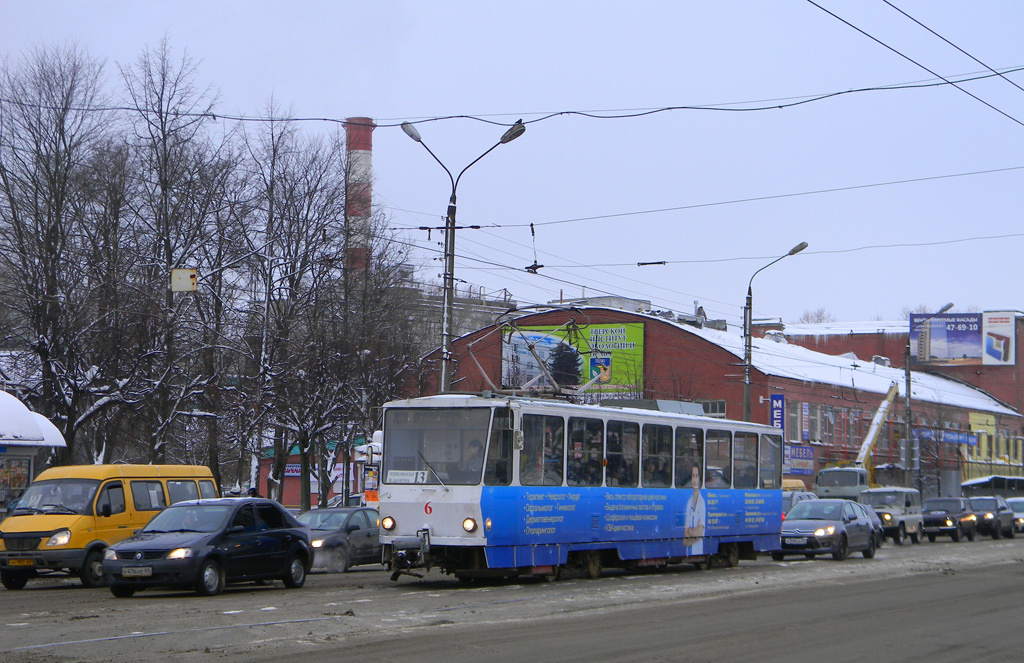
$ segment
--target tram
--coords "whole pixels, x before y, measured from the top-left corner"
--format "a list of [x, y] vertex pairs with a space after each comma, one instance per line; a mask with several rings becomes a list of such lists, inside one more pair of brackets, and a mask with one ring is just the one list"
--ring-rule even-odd
[[383, 559], [393, 578], [437, 568], [462, 580], [490, 577], [540, 576], [550, 579], [573, 576], [599, 577], [602, 568], [694, 564], [707, 569], [716, 561], [730, 566], [780, 547], [782, 500], [782, 437], [778, 429], [762, 425], [632, 407], [581, 405], [536, 398], [476, 395], [442, 395], [389, 402], [384, 406], [383, 429], [376, 436], [382, 444], [379, 502]]

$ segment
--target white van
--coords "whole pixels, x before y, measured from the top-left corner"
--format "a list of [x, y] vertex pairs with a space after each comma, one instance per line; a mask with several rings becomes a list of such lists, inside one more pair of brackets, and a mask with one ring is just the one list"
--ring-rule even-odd
[[924, 530], [922, 512], [922, 499], [919, 491], [913, 488], [897, 487], [880, 487], [864, 490], [857, 498], [859, 502], [872, 506], [882, 521], [884, 534], [892, 538], [897, 545], [902, 545], [909, 534], [912, 543], [920, 543], [924, 537]]

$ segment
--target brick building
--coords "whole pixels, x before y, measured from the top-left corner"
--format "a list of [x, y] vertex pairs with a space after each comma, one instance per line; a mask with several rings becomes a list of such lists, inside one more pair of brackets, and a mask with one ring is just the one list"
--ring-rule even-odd
[[[464, 393], [525, 387], [550, 391], [552, 386], [538, 364], [543, 363], [562, 385], [593, 383], [582, 399], [595, 401], [608, 396], [700, 402], [708, 415], [741, 419], [743, 413], [744, 340], [739, 334], [686, 324], [662, 317], [607, 308], [556, 309], [515, 318], [511, 326], [488, 326], [461, 337], [453, 343], [455, 366], [453, 389]], [[792, 455], [787, 457], [788, 476], [811, 484], [817, 471], [826, 465], [854, 459], [876, 409], [894, 382], [900, 392], [874, 454], [875, 464], [909, 467], [911, 452], [905, 440], [903, 393], [906, 373], [897, 367], [857, 355], [819, 352], [789, 341], [778, 332], [752, 339], [751, 384], [752, 421], [771, 424], [773, 405], [784, 426]], [[914, 370], [912, 408], [921, 449], [920, 462], [922, 481], [934, 492], [977, 474], [970, 468], [982, 427], [1001, 435], [1006, 467], [1020, 467], [1022, 418], [1014, 408], [979, 389], [955, 379]], [[420, 381], [419, 396], [435, 392], [437, 378]], [[539, 363], [528, 350], [532, 345], [542, 357]]]

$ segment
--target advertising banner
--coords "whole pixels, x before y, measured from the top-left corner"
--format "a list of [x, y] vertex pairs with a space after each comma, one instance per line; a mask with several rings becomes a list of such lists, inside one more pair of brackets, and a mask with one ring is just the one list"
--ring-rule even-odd
[[607, 325], [592, 325], [579, 329], [558, 329], [554, 327], [522, 327], [515, 330], [507, 329], [503, 339], [502, 366], [502, 387], [507, 388], [521, 388], [528, 384], [532, 386], [551, 386], [530, 350], [531, 345], [554, 379], [563, 387], [577, 387], [594, 381], [587, 391], [604, 394], [617, 393], [639, 393], [643, 390], [644, 323], [628, 323]]
[[1015, 366], [1015, 314], [1011, 312], [987, 312], [979, 313], [910, 314], [910, 345], [912, 366], [937, 365], [976, 365]]
[[814, 450], [812, 446], [798, 445], [788, 445], [790, 460], [790, 468], [789, 473], [796, 475], [814, 475]]

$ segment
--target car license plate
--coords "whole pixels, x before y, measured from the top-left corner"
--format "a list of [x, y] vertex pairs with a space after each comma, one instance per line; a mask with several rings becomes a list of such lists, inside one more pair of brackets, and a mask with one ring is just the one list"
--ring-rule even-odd
[[34, 561], [31, 559], [10, 559], [8, 562], [10, 566], [34, 566]]
[[802, 545], [807, 543], [807, 537], [785, 537], [785, 543], [792, 545]]
[[122, 576], [127, 577], [152, 576], [152, 567], [124, 567], [121, 571]]

